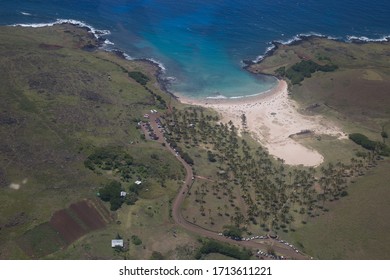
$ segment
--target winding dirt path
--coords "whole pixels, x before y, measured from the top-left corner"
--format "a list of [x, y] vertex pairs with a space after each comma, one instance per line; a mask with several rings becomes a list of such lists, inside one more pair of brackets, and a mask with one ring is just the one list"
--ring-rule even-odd
[[186, 220], [183, 216], [181, 211], [181, 207], [186, 197], [187, 193], [195, 178], [193, 172], [192, 167], [188, 164], [179, 156], [176, 153], [165, 140], [163, 134], [158, 127], [156, 120], [159, 116], [158, 114], [152, 114], [150, 117], [150, 123], [155, 133], [159, 138], [158, 142], [165, 143], [166, 149], [170, 151], [184, 167], [186, 171], [185, 181], [179, 191], [172, 204], [172, 215], [173, 219], [178, 225], [187, 230], [201, 236], [228, 243], [245, 247], [250, 249], [261, 250], [264, 252], [271, 246], [276, 253], [290, 259], [308, 259], [310, 258], [300, 252], [298, 253], [290, 247], [273, 239], [262, 240], [238, 241], [222, 236], [218, 235], [218, 232], [215, 232], [192, 223]]

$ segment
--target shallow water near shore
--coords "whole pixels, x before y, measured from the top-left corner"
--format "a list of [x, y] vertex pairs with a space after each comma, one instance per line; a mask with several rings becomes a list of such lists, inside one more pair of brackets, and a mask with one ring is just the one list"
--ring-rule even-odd
[[174, 77], [169, 90], [193, 97], [234, 97], [255, 94], [266, 91], [276, 85], [276, 79], [266, 76], [254, 76], [242, 68], [244, 60], [254, 60], [265, 53], [271, 41], [288, 42], [298, 34], [321, 34], [341, 39], [346, 39], [351, 36], [379, 39], [390, 34], [390, 1], [375, 1], [375, 6], [369, 0], [347, 1], [326, 0], [314, 1], [268, 1], [264, 0], [254, 1], [239, 0], [235, 1], [202, 1], [145, 0], [127, 1], [123, 0], [81, 1], [70, 0], [66, 1], [14, 1], [6, 0], [0, 2], [0, 24], [29, 23], [46, 23], [55, 21], [60, 18], [82, 21], [98, 29], [110, 30], [111, 34], [104, 37], [109, 40], [106, 48], [119, 48], [133, 58], [152, 58], [162, 63], [166, 77]]

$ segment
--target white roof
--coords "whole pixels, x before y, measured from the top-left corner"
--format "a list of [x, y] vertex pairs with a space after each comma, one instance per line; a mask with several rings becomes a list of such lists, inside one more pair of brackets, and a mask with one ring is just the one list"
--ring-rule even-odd
[[123, 247], [124, 245], [123, 240], [121, 239], [115, 239], [113, 240], [112, 240], [111, 244], [113, 248], [116, 247]]
[[142, 182], [138, 180], [139, 181], [135, 181], [135, 184], [140, 185]]
[[124, 197], [125, 196], [128, 194], [124, 191], [121, 191], [120, 196]]

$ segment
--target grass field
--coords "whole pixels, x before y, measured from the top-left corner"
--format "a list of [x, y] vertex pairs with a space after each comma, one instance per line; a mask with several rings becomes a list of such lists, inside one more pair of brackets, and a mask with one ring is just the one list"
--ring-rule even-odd
[[[93, 172], [84, 167], [84, 160], [99, 147], [115, 146], [120, 147], [134, 158], [134, 164], [129, 181], [123, 184], [124, 188], [141, 177], [145, 186], [140, 194], [140, 200], [168, 202], [174, 195], [185, 173], [179, 162], [159, 144], [142, 139], [140, 130], [136, 128], [137, 122], [152, 109], [160, 109], [162, 104], [155, 95], [168, 103], [171, 98], [160, 90], [155, 75], [157, 67], [144, 62], [126, 61], [113, 54], [101, 51], [83, 51], [82, 46], [97, 43], [93, 36], [83, 29], [70, 25], [59, 25], [51, 28], [38, 28], [0, 27], [0, 96], [2, 100], [0, 104], [0, 206], [0, 258], [29, 258], [16, 244], [16, 240], [30, 240], [39, 225], [47, 223], [55, 212], [83, 199], [94, 198], [101, 185], [112, 179], [118, 179], [113, 171]], [[106, 230], [100, 230], [85, 236], [92, 239], [94, 244], [101, 244], [99, 238], [108, 234], [110, 240], [119, 232], [127, 230], [133, 226], [113, 224]], [[146, 85], [148, 90], [127, 75], [127, 71], [140, 71], [146, 73], [150, 80]], [[115, 253], [108, 242], [108, 250], [96, 250], [96, 254], [80, 255], [90, 258], [111, 258]], [[123, 207], [128, 211], [118, 216], [138, 211], [138, 205]], [[61, 257], [70, 256], [73, 246], [69, 246]], [[168, 214], [160, 228], [173, 226], [168, 222]], [[163, 172], [165, 184], [169, 186], [168, 190], [161, 186]], [[31, 246], [42, 242], [37, 239]], [[50, 251], [45, 249], [40, 257]], [[168, 208], [164, 208], [164, 214], [168, 213]], [[25, 236], [30, 231], [30, 238]], [[150, 231], [155, 231], [151, 225]], [[90, 251], [94, 250], [92, 243]]]
[[381, 162], [378, 167], [368, 172], [365, 176], [358, 178], [354, 184], [349, 188], [349, 196], [338, 202], [331, 203], [327, 206], [331, 211], [315, 219], [308, 221], [307, 225], [302, 225], [295, 233], [290, 235], [291, 241], [298, 245], [303, 244], [303, 249], [310, 255], [319, 259], [390, 259], [390, 239], [388, 233], [390, 229], [389, 219], [390, 207], [389, 209], [390, 191], [390, 175], [388, 171], [390, 167], [390, 161], [386, 160], [385, 162]]

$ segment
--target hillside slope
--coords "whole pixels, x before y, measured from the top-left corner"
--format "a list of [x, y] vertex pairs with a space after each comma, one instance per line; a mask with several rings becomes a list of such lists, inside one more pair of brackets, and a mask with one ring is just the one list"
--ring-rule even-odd
[[[169, 97], [160, 90], [154, 74], [157, 70], [156, 66], [143, 62], [127, 61], [114, 54], [96, 50], [99, 42], [85, 29], [65, 24], [47, 28], [0, 27], [0, 34], [0, 166], [0, 259], [28, 257], [19, 247], [18, 241], [27, 232], [48, 221], [55, 212], [85, 198], [93, 199], [101, 185], [113, 180], [121, 181], [126, 190], [135, 180], [142, 179], [151, 192], [139, 194], [150, 200], [174, 195], [179, 181], [184, 175], [182, 168], [175, 158], [156, 142], [143, 140], [141, 130], [137, 128], [137, 122], [142, 119], [144, 114], [152, 109], [165, 110]], [[114, 147], [131, 156], [133, 161], [125, 181], [112, 169], [90, 171], [84, 165], [84, 160], [99, 148]], [[148, 81], [143, 85], [130, 76], [127, 72], [140, 72], [147, 73]], [[170, 188], [161, 193], [161, 180], [169, 182]]]

